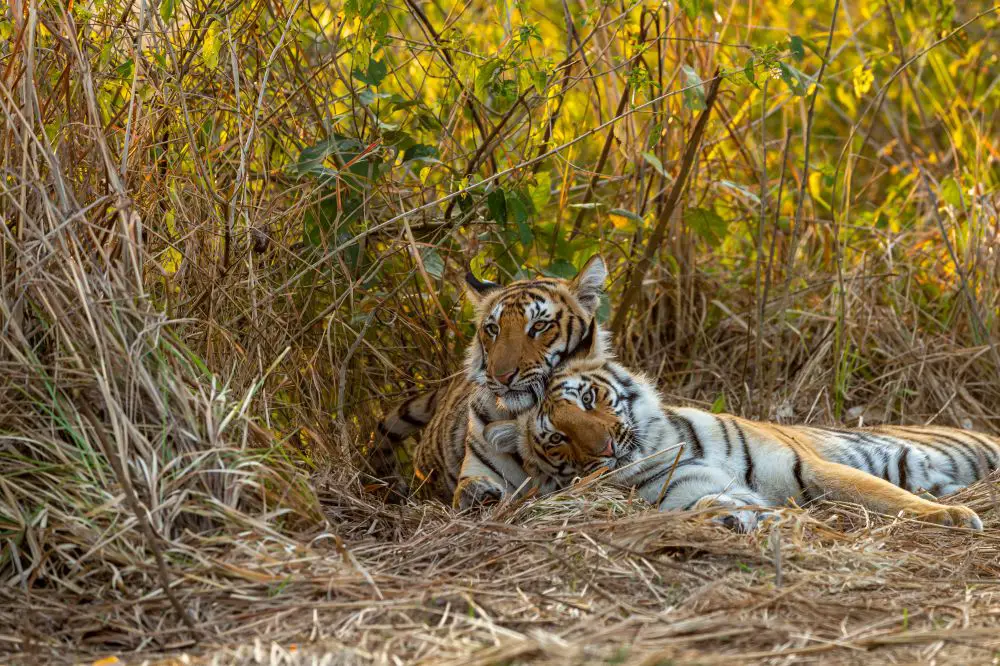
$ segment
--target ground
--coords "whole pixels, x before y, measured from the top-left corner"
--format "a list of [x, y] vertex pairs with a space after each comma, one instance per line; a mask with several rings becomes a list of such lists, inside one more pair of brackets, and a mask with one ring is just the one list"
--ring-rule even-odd
[[607, 487], [574, 489], [557, 496], [500, 508], [478, 518], [457, 516], [437, 504], [380, 507], [378, 513], [330, 487], [325, 494], [330, 531], [295, 549], [259, 534], [249, 535], [243, 553], [192, 569], [187, 578], [218, 581], [184, 600], [203, 616], [214, 616], [199, 644], [181, 647], [187, 638], [174, 637], [181, 650], [168, 659], [119, 657], [128, 663], [266, 665], [404, 663], [700, 663], [999, 663], [1000, 643], [1000, 514], [993, 510], [995, 483], [980, 483], [948, 501], [966, 501], [983, 515], [987, 528], [979, 534], [864, 513], [859, 507], [827, 504], [806, 510], [787, 508], [778, 523], [749, 536], [730, 532], [699, 515], [655, 512]]

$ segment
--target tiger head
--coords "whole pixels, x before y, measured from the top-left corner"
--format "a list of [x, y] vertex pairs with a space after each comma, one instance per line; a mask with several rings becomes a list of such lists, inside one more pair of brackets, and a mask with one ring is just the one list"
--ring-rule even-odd
[[583, 357], [569, 363], [554, 373], [543, 398], [536, 407], [525, 412], [516, 419], [495, 422], [487, 425], [482, 434], [497, 450], [520, 454], [529, 475], [549, 480], [557, 487], [567, 486], [574, 478], [586, 476], [600, 469], [636, 471], [637, 464], [645, 467], [649, 451], [654, 450], [657, 443], [651, 435], [660, 432], [664, 417], [658, 393], [644, 377], [628, 371], [613, 361]]
[[600, 256], [593, 256], [574, 279], [568, 280], [544, 277], [514, 282], [506, 286], [480, 281], [471, 272], [466, 275], [467, 290], [476, 307], [476, 337], [467, 351], [466, 365], [469, 378], [495, 396], [499, 406], [516, 415], [540, 401], [552, 372], [574, 353], [589, 331], [593, 342], [587, 345], [587, 351], [603, 357], [606, 353], [607, 335], [596, 323], [596, 315], [607, 274], [606, 266]]

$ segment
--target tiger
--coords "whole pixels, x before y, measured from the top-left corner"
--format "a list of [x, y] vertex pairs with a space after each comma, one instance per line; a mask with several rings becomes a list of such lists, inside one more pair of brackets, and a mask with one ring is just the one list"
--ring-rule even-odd
[[536, 488], [543, 493], [567, 486], [576, 478], [592, 475], [605, 468], [612, 483], [633, 491], [659, 510], [710, 510], [716, 521], [738, 531], [750, 532], [775, 515], [772, 509], [792, 499], [802, 506], [819, 499], [859, 503], [871, 511], [888, 515], [907, 515], [933, 524], [983, 530], [981, 518], [967, 506], [941, 504], [932, 498], [953, 493], [975, 481], [987, 477], [1000, 466], [1000, 440], [981, 433], [936, 426], [884, 426], [849, 428], [772, 424], [690, 408], [666, 406], [652, 383], [642, 374], [630, 371], [612, 359], [581, 355], [554, 372], [544, 398], [516, 419], [492, 422], [484, 430], [484, 438], [498, 451], [518, 452]]
[[426, 426], [413, 454], [413, 468], [421, 493], [451, 502], [456, 509], [467, 510], [514, 494], [527, 478], [518, 452], [494, 452], [482, 437], [483, 428], [494, 421], [512, 419], [535, 405], [543, 396], [551, 373], [575, 354], [578, 348], [598, 358], [608, 353], [609, 337], [596, 318], [608, 273], [604, 259], [595, 254], [572, 279], [545, 277], [515, 281], [505, 286], [476, 278], [470, 270], [465, 276], [466, 293], [475, 306], [476, 336], [466, 350], [464, 372], [434, 391], [424, 393], [395, 407], [378, 426], [380, 441], [376, 449], [384, 460], [394, 459], [392, 446]]

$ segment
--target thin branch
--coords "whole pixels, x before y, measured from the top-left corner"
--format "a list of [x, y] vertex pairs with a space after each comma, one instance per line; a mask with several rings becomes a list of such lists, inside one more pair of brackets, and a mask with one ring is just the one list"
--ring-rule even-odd
[[[609, 131], [596, 166], [582, 201], [581, 204], [587, 204], [591, 201], [614, 142], [615, 134], [613, 126]], [[626, 80], [615, 115], [617, 116], [622, 114], [631, 96], [631, 82]], [[582, 225], [582, 220], [587, 211], [585, 205], [578, 210], [569, 237], [571, 241], [578, 235]], [[640, 25], [638, 39], [640, 45], [644, 44], [646, 40], [646, 32], [653, 20]], [[642, 50], [641, 45], [629, 63], [629, 71], [642, 56]], [[642, 11], [640, 22], [645, 14], [645, 10]]]
[[655, 229], [639, 262], [632, 265], [620, 303], [611, 327], [612, 331], [617, 334], [621, 331], [630, 309], [638, 295], [653, 258], [662, 243], [666, 228], [678, 202], [699, 149], [702, 137], [720, 88], [722, 77], [718, 68], [712, 78], [705, 102], [705, 107], [696, 123], [681, 162], [680, 169], [665, 203]]
[[794, 261], [795, 253], [800, 233], [804, 203], [809, 174], [811, 138], [816, 99], [820, 90], [824, 74], [829, 61], [835, 27], [840, 5], [840, 0], [835, 0], [827, 41], [821, 65], [814, 85], [814, 89], [810, 99], [804, 134], [803, 172], [800, 178], [800, 184], [796, 209], [792, 241], [789, 254], [786, 279], [790, 279], [791, 271]]

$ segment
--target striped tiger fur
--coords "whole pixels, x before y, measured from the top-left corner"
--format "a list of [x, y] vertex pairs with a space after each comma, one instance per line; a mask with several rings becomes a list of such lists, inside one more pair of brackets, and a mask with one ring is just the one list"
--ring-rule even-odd
[[491, 423], [483, 435], [497, 450], [518, 451], [524, 460], [524, 468], [546, 490], [567, 486], [573, 479], [607, 467], [612, 482], [633, 490], [660, 510], [720, 509], [720, 521], [740, 530], [751, 531], [767, 512], [746, 507], [776, 507], [790, 499], [803, 503], [819, 499], [854, 502], [880, 513], [892, 515], [902, 513], [933, 523], [982, 530], [982, 520], [967, 506], [946, 506], [918, 494], [948, 495], [1000, 468], [1000, 440], [984, 434], [934, 426], [882, 426], [852, 429], [768, 424], [696, 409], [664, 406], [650, 381], [613, 361], [581, 357], [555, 372], [542, 402], [516, 419]]
[[514, 282], [506, 286], [480, 281], [470, 273], [466, 276], [467, 292], [476, 307], [476, 335], [466, 351], [465, 372], [436, 391], [419, 396], [396, 407], [380, 425], [383, 452], [392, 442], [400, 440], [427, 425], [414, 452], [414, 472], [424, 493], [439, 497], [462, 509], [508, 495], [527, 479], [518, 454], [495, 452], [482, 438], [483, 427], [494, 421], [512, 419], [540, 401], [552, 371], [571, 358], [578, 347], [599, 357], [607, 353], [607, 334], [596, 324], [596, 313], [608, 274], [604, 261], [598, 256], [593, 256], [572, 280], [544, 277]]

